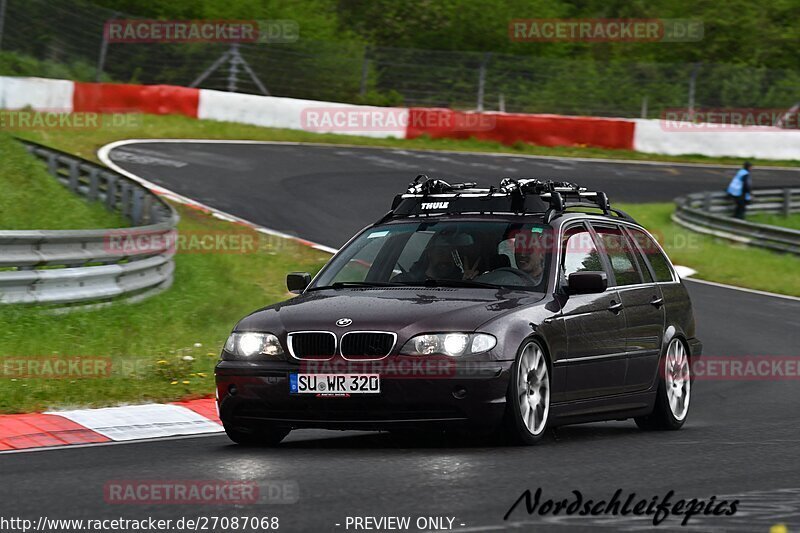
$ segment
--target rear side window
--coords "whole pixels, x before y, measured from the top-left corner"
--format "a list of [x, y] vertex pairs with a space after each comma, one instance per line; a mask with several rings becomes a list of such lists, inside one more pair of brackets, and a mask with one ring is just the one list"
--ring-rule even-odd
[[642, 283], [642, 279], [636, 259], [630, 244], [619, 227], [593, 226], [598, 235], [602, 250], [607, 257], [615, 277], [617, 286], [635, 285]]
[[593, 239], [587, 228], [581, 225], [572, 227], [566, 230], [564, 234], [563, 245], [563, 273], [565, 278], [571, 274], [576, 272], [593, 271], [605, 271], [597, 249]]
[[628, 228], [629, 233], [640, 249], [644, 254], [654, 273], [657, 282], [669, 282], [673, 281], [672, 273], [667, 259], [659, 247], [651, 237], [644, 232], [638, 229]]
[[[635, 256], [637, 264], [642, 275], [646, 283], [652, 283], [654, 280], [648, 265], [638, 247], [633, 244], [631, 244]], [[630, 236], [628, 236], [629, 242], [633, 243], [630, 240]]]

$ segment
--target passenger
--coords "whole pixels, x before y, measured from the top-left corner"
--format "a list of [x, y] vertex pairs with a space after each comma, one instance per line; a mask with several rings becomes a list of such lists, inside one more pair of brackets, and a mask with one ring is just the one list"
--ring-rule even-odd
[[462, 273], [455, 264], [451, 249], [444, 246], [433, 246], [427, 250], [427, 266], [424, 273], [426, 279], [461, 279]]
[[427, 279], [461, 279], [462, 273], [455, 263], [451, 249], [445, 246], [439, 245], [434, 245], [423, 252], [419, 260], [412, 265], [408, 272], [394, 276], [390, 281], [403, 283], [423, 281]]
[[482, 258], [478, 256], [470, 262], [468, 258], [463, 259], [463, 279], [470, 280], [484, 273], [484, 270], [480, 269]]

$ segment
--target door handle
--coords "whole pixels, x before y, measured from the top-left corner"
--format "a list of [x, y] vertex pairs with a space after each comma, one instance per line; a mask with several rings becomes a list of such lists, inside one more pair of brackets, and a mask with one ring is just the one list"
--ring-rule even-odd
[[661, 308], [663, 305], [664, 301], [662, 297], [654, 296], [652, 300], [651, 299], [650, 304], [657, 308]]
[[618, 314], [623, 308], [623, 304], [620, 302], [616, 302], [612, 299], [610, 306], [609, 304], [608, 310], [615, 314]]

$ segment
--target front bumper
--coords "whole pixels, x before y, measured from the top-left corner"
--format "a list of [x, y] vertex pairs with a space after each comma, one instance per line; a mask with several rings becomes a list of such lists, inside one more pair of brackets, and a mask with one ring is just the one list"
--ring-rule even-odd
[[[276, 361], [262, 362], [221, 361], [216, 368], [217, 395], [221, 420], [231, 427], [255, 427], [267, 425], [301, 428], [355, 429], [403, 429], [447, 426], [491, 429], [500, 422], [504, 411], [511, 362], [465, 362], [451, 360], [446, 371], [435, 375], [415, 375], [381, 374], [381, 392], [377, 394], [354, 394], [347, 397], [321, 397], [311, 394], [290, 394], [289, 389], [289, 373], [315, 373], [295, 362]], [[391, 356], [383, 362], [402, 362], [404, 356]], [[328, 373], [324, 368], [318, 368], [319, 373]]]

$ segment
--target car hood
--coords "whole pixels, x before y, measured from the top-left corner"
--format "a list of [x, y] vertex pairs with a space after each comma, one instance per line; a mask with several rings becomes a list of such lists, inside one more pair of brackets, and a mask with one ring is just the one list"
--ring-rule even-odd
[[[422, 332], [445, 331], [473, 331], [487, 321], [525, 305], [529, 305], [542, 299], [544, 295], [540, 293], [502, 289], [497, 290], [477, 288], [429, 288], [410, 287], [406, 288], [365, 288], [310, 291], [287, 301], [264, 308], [243, 319], [235, 328], [240, 331], [269, 331], [276, 334], [306, 330], [344, 331], [352, 330], [395, 331], [402, 337]], [[350, 327], [338, 328], [335, 322], [342, 318], [352, 319]]]

